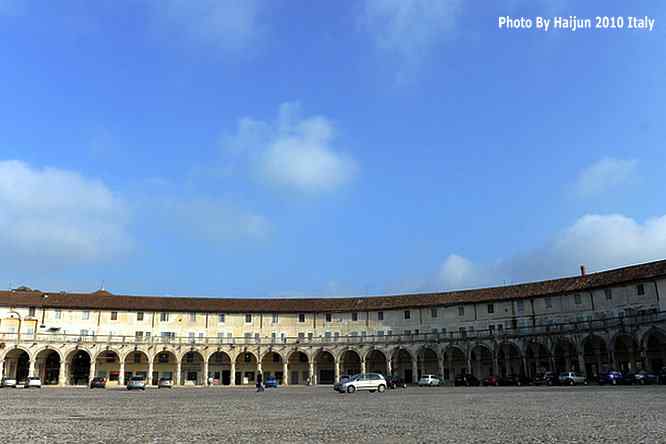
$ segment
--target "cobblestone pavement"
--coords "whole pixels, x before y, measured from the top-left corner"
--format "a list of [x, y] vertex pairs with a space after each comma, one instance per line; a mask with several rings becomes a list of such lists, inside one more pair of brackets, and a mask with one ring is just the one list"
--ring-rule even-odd
[[144, 392], [128, 392], [120, 389], [94, 390], [79, 388], [0, 389], [0, 421], [2, 442], [72, 443], [77, 442], [118, 443], [215, 442], [343, 442], [546, 443], [556, 442], [579, 443], [666, 443], [666, 386], [630, 387], [589, 387], [410, 388], [378, 394], [359, 392], [351, 395], [334, 393], [330, 387], [295, 387], [272, 389], [260, 394], [249, 388], [176, 388], [169, 390], [148, 389]]

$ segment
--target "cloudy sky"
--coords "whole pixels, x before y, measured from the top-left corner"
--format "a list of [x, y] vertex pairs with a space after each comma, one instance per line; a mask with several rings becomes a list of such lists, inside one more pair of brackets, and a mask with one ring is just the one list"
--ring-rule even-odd
[[[93, 291], [103, 285], [114, 293], [253, 297], [368, 294], [439, 290], [510, 283], [576, 274], [581, 263], [593, 271], [666, 257], [666, 57], [666, 7], [659, 2], [536, 0], [497, 1], [480, 8], [461, 0], [358, 0], [345, 2], [162, 0], [40, 2], [0, 0], [0, 289], [25, 285], [44, 290]], [[497, 30], [497, 16], [572, 15], [585, 18], [600, 15], [649, 15], [657, 21], [655, 31], [605, 30], [536, 32]]]

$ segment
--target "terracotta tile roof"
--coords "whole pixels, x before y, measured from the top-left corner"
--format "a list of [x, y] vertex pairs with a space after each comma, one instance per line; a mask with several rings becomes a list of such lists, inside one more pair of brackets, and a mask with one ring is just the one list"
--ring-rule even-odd
[[626, 284], [666, 277], [666, 260], [658, 261], [580, 276], [506, 286], [457, 291], [386, 296], [331, 298], [283, 298], [279, 299], [162, 297], [113, 295], [107, 291], [99, 291], [92, 293], [47, 293], [36, 291], [0, 291], [0, 306], [11, 307], [42, 307], [72, 309], [96, 309], [126, 311], [225, 312], [330, 312], [399, 309], [451, 304], [499, 301], [509, 299], [523, 299], [591, 290], [596, 288]]

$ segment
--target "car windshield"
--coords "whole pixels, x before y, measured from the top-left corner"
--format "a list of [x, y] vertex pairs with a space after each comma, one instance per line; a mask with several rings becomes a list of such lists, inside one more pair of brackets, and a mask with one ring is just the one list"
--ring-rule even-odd
[[569, 376], [570, 373], [568, 372], [564, 372], [559, 375], [563, 377]]
[[361, 374], [357, 374], [352, 376], [351, 375], [350, 380], [357, 381], [355, 380], [359, 380], [361, 379], [363, 375]]
[[131, 380], [132, 381], [140, 382], [144, 380], [144, 378], [142, 377], [132, 377]]

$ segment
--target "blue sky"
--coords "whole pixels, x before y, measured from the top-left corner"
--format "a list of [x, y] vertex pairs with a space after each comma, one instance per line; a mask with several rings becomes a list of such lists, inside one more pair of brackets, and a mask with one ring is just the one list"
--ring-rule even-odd
[[[372, 294], [468, 288], [575, 274], [582, 262], [592, 271], [666, 257], [666, 209], [664, 205], [666, 62], [664, 55], [666, 8], [658, 2], [513, 0], [479, 8], [464, 1], [374, 0], [341, 2], [273, 1], [210, 1], [40, 2], [0, 0], [0, 287], [27, 285], [44, 290], [93, 291], [102, 284], [114, 293], [262, 297]], [[533, 17], [619, 15], [651, 16], [656, 22], [655, 30], [498, 30], [500, 15]]]

